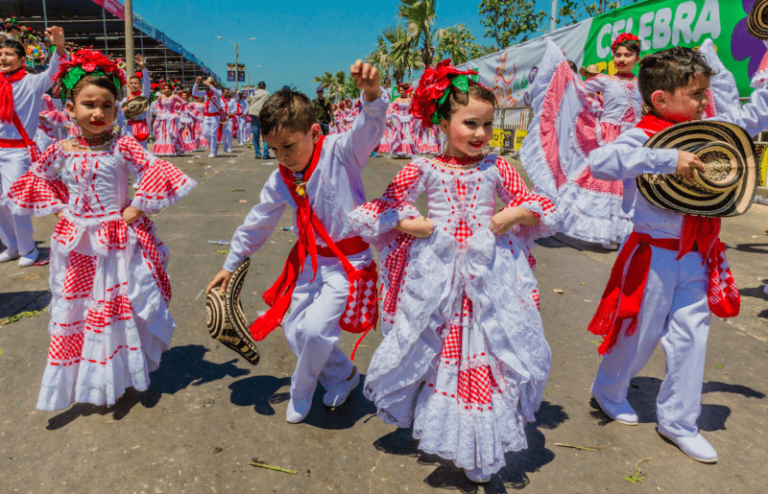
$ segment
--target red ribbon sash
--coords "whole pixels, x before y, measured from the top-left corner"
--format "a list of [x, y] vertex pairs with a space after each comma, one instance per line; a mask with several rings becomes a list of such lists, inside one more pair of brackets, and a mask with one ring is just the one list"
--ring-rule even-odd
[[[740, 311], [740, 297], [725, 257], [725, 247], [719, 238], [721, 219], [684, 215], [680, 239], [655, 239], [647, 234], [633, 232], [623, 246], [612, 269], [610, 278], [597, 310], [589, 325], [590, 332], [605, 337], [598, 350], [601, 355], [609, 353], [618, 340], [618, 336], [626, 323], [625, 336], [631, 336], [637, 329], [638, 317], [652, 259], [652, 247], [678, 251], [678, 260], [688, 253], [699, 250], [709, 269], [708, 303], [711, 311], [720, 318], [735, 317]], [[651, 136], [673, 124], [648, 113], [636, 126]]]

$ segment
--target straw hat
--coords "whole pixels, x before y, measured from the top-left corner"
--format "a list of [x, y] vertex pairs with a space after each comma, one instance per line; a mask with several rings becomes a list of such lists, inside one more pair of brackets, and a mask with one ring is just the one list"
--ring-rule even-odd
[[206, 303], [207, 325], [210, 336], [242, 356], [245, 360], [254, 365], [259, 362], [259, 354], [257, 346], [250, 333], [249, 324], [244, 314], [240, 300], [240, 294], [251, 260], [247, 257], [233, 273], [225, 293], [221, 293], [219, 284], [208, 293]]
[[587, 77], [592, 76], [603, 73], [603, 70], [600, 70], [594, 63], [586, 67], [581, 67], [579, 70], [579, 74], [583, 77]]
[[768, 0], [756, 0], [748, 16], [747, 27], [749, 33], [753, 36], [758, 39], [764, 40], [768, 39]]
[[705, 163], [706, 172], [694, 170], [692, 182], [677, 175], [643, 174], [637, 178], [637, 185], [640, 192], [650, 203], [660, 208], [677, 213], [711, 217], [726, 217], [744, 214], [752, 204], [757, 183], [757, 172], [753, 141], [745, 130], [733, 124], [713, 121], [693, 121], [675, 125], [657, 133], [646, 143], [645, 147], [661, 149], [678, 149], [694, 153]]
[[126, 119], [131, 120], [140, 115], [146, 112], [150, 108], [150, 103], [148, 99], [142, 96], [138, 96], [130, 99], [122, 105], [122, 109]]

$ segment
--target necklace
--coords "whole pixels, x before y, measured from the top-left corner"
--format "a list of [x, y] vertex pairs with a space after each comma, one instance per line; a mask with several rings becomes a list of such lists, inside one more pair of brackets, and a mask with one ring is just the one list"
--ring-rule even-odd
[[445, 155], [438, 155], [433, 158], [439, 162], [441, 166], [452, 169], [461, 170], [471, 168], [484, 159], [485, 155], [484, 154], [480, 154], [476, 156], [461, 157]]
[[100, 148], [112, 143], [117, 134], [112, 129], [96, 136], [92, 138], [88, 138], [84, 136], [73, 136], [69, 141], [74, 145], [84, 149], [91, 148]]
[[632, 73], [624, 73], [618, 72], [615, 74], [615, 77], [622, 79], [634, 79], [635, 77], [636, 76]]

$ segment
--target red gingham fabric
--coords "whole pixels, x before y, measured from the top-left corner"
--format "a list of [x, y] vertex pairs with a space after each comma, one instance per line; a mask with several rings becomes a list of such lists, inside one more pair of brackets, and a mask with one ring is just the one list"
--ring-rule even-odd
[[97, 241], [101, 244], [108, 250], [124, 250], [127, 245], [127, 228], [124, 219], [120, 218], [115, 220], [103, 222], [99, 227], [96, 234]]
[[82, 354], [82, 350], [84, 339], [84, 333], [80, 332], [72, 335], [52, 335], [47, 359], [57, 361], [59, 365], [66, 365], [80, 361]]
[[354, 273], [349, 276], [350, 285], [348, 302], [340, 322], [342, 330], [354, 333], [359, 333], [375, 326], [378, 320], [378, 275], [376, 263], [372, 261], [367, 267]]
[[477, 405], [487, 405], [491, 403], [491, 394], [493, 389], [498, 387], [490, 367], [486, 365], [468, 369], [459, 373], [458, 388], [459, 399], [465, 403]]
[[175, 194], [175, 191], [187, 185], [189, 178], [179, 169], [167, 161], [156, 159], [150, 163], [150, 155], [132, 138], [125, 136], [118, 140], [117, 144], [119, 150], [127, 161], [133, 162], [140, 174], [144, 173], [139, 189], [136, 193], [134, 200], [144, 198], [148, 200], [161, 201], [166, 199]]
[[544, 217], [555, 211], [555, 205], [550, 200], [543, 196], [531, 194], [524, 181], [517, 172], [506, 160], [499, 158], [497, 161], [497, 167], [501, 176], [504, 189], [514, 198], [507, 206], [518, 206], [527, 202], [535, 202], [539, 203], [544, 211]]
[[388, 272], [389, 287], [385, 295], [382, 305], [382, 310], [384, 313], [394, 315], [397, 308], [397, 302], [402, 285], [405, 278], [410, 252], [410, 248], [416, 238], [403, 233], [399, 235], [395, 241], [399, 245], [385, 259], [383, 264]]
[[152, 273], [154, 278], [160, 289], [166, 304], [169, 304], [172, 294], [170, 282], [162, 264], [164, 260], [161, 257], [161, 252], [157, 249], [162, 244], [154, 235], [152, 230], [153, 226], [150, 220], [145, 216], [134, 223], [132, 225], [137, 236], [138, 242], [145, 260]]
[[110, 300], [97, 301], [96, 308], [89, 309], [86, 318], [87, 329], [92, 330], [97, 333], [101, 333], [103, 329], [111, 325], [116, 321], [123, 320], [129, 320], [132, 316], [132, 307], [127, 297], [123, 295], [118, 295]]
[[459, 222], [454, 233], [454, 237], [455, 237], [457, 241], [462, 242], [471, 236], [473, 232], [469, 226], [462, 217]]
[[68, 245], [74, 240], [77, 233], [76, 227], [66, 217], [62, 217], [56, 224], [52, 240], [58, 242], [63, 245]]
[[65, 206], [69, 199], [69, 193], [64, 183], [60, 181], [54, 166], [59, 157], [60, 151], [60, 142], [49, 147], [43, 155], [33, 160], [29, 170], [21, 177], [14, 182], [7, 194], [8, 199], [19, 207], [33, 210], [44, 210], [57, 205]]
[[70, 299], [81, 298], [90, 296], [93, 288], [96, 265], [96, 257], [84, 255], [73, 251], [69, 254], [69, 258], [62, 297], [66, 299]]
[[415, 187], [421, 173], [417, 165], [413, 163], [409, 163], [396, 175], [394, 179], [387, 188], [381, 198], [375, 200], [365, 204], [362, 208], [363, 211], [369, 211], [377, 215], [391, 209], [396, 209], [402, 206], [406, 201], [410, 191]]

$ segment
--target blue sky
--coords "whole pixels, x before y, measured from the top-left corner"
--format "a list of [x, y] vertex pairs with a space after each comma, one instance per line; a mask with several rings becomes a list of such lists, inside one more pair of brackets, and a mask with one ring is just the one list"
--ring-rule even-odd
[[[226, 62], [234, 63], [234, 46], [215, 37], [222, 36], [236, 42], [255, 36], [256, 41], [248, 41], [240, 45], [239, 60], [250, 72], [251, 84], [264, 79], [270, 93], [286, 84], [294, 84], [301, 90], [313, 96], [317, 84], [312, 79], [328, 71], [346, 70], [358, 58], [365, 58], [374, 48], [377, 37], [383, 28], [396, 24], [397, 0], [383, 0], [375, 2], [364, 2], [349, 0], [334, 0], [323, 3], [295, 0], [291, 1], [231, 0], [227, 2], [186, 0], [133, 0], [135, 12], [200, 58], [221, 77], [226, 77]], [[471, 30], [480, 44], [491, 44], [483, 36], [484, 31], [478, 11], [479, 1], [437, 0], [437, 27], [444, 28], [463, 23]], [[536, 0], [537, 8], [546, 12], [550, 10], [552, 0]]]

